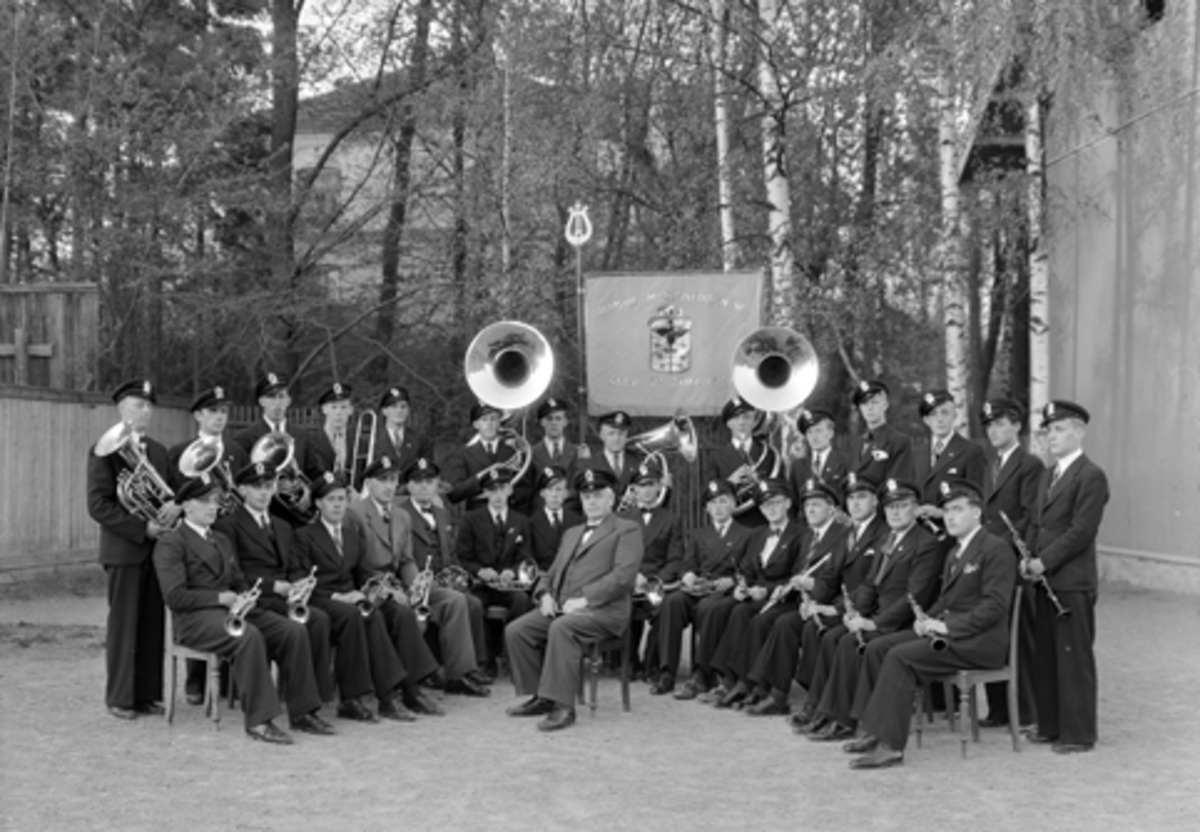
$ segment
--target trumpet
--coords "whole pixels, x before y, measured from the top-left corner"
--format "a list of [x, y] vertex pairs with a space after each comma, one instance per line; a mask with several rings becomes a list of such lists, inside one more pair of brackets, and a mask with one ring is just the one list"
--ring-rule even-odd
[[[791, 592], [790, 583], [778, 586], [774, 589], [771, 597], [759, 613], [764, 613], [783, 600]], [[801, 578], [809, 578], [830, 560], [832, 553], [828, 553], [797, 576]], [[806, 590], [801, 590], [802, 598], [806, 601], [811, 600]]]
[[[1010, 533], [1021, 560], [1021, 575], [1027, 574], [1029, 564], [1033, 559], [1032, 554], [1024, 540], [1020, 537], [1014, 525], [1004, 511], [1000, 511], [1000, 517]], [[1042, 586], [1055, 609], [1057, 618], [1062, 619], [1070, 616], [1070, 610], [1064, 607], [1044, 574], [1038, 576], [1037, 582]]]
[[118, 472], [116, 492], [119, 502], [130, 513], [148, 522], [157, 522], [164, 508], [174, 497], [174, 492], [154, 467], [135, 436], [132, 424], [121, 421], [105, 432], [96, 443], [94, 453], [99, 457], [106, 457], [118, 452], [129, 468]]
[[[929, 639], [932, 649], [939, 652], [945, 650], [948, 645], [946, 638], [939, 634], [926, 632], [925, 637]], [[908, 600], [912, 609], [917, 622], [923, 622], [931, 620], [927, 614], [917, 602], [911, 592], [908, 596]]]
[[[361, 611], [363, 605], [368, 605], [371, 612], [390, 599], [402, 604], [407, 604], [409, 599], [402, 586], [393, 574], [385, 572], [381, 572], [370, 576], [361, 589], [365, 599], [359, 602]], [[371, 613], [367, 612], [364, 617]]]
[[[665, 478], [669, 477], [670, 473], [666, 452], [678, 452], [689, 464], [697, 460], [699, 444], [697, 432], [691, 418], [679, 410], [671, 420], [658, 428], [638, 435], [629, 439], [628, 444], [643, 454], [645, 462], [655, 461], [661, 469]], [[631, 485], [626, 488], [616, 509], [617, 513], [637, 508], [636, 489]], [[660, 489], [652, 508], [662, 506], [669, 489], [665, 486]]]
[[431, 613], [430, 596], [435, 583], [435, 577], [429, 562], [427, 562], [426, 567], [419, 572], [410, 587], [409, 598], [418, 621], [423, 625], [427, 622]]
[[219, 514], [228, 514], [241, 504], [241, 498], [235, 487], [232, 474], [224, 457], [224, 445], [220, 436], [205, 437], [200, 436], [186, 447], [178, 462], [178, 470], [187, 479], [209, 476], [218, 484], [221, 494]]
[[314, 566], [307, 577], [292, 584], [287, 596], [288, 618], [301, 624], [307, 623], [309, 616], [309, 610], [308, 603], [317, 584], [316, 573], [318, 569]]
[[263, 581], [260, 577], [249, 590], [236, 596], [234, 601], [230, 608], [224, 623], [224, 629], [229, 636], [237, 638], [242, 636], [245, 631], [245, 619], [248, 614], [256, 605], [261, 592], [260, 586]]
[[[859, 614], [845, 584], [843, 582], [841, 589], [844, 602], [846, 616], [850, 618], [859, 616]], [[855, 634], [857, 654], [861, 654], [865, 652], [867, 645], [864, 632], [856, 629]]]
[[255, 443], [250, 452], [250, 463], [270, 463], [276, 467], [276, 499], [296, 525], [306, 525], [316, 517], [317, 509], [311, 503], [311, 483], [299, 468], [295, 455], [296, 444], [294, 438], [283, 432], [275, 431], [264, 435]]
[[647, 579], [644, 589], [640, 592], [634, 592], [632, 597], [639, 600], [644, 600], [652, 606], [656, 608], [660, 606], [665, 598], [666, 588], [662, 580], [657, 575]]

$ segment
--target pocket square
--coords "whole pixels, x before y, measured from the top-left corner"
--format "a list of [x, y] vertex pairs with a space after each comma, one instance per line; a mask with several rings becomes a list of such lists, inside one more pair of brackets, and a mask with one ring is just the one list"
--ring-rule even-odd
[[889, 454], [884, 450], [880, 449], [876, 449], [871, 452], [872, 458], [876, 461], [883, 461], [889, 459]]
[[978, 563], [972, 563], [966, 565], [963, 570], [964, 574], [970, 574], [976, 571], [980, 568]]

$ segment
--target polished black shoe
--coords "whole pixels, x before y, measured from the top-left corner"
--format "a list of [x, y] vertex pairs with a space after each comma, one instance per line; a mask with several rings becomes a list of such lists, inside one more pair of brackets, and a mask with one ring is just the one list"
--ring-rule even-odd
[[119, 719], [126, 720], [133, 720], [137, 718], [138, 712], [134, 709], [115, 706], [109, 706], [108, 711], [111, 715]]
[[402, 701], [404, 706], [410, 711], [415, 714], [430, 716], [444, 716], [445, 712], [438, 703], [423, 693], [419, 691], [413, 694], [404, 696]]
[[850, 741], [843, 745], [843, 751], [852, 754], [864, 754], [874, 751], [879, 744], [878, 739], [870, 735], [864, 735]]
[[658, 696], [667, 694], [673, 691], [675, 687], [675, 679], [673, 674], [664, 672], [655, 680], [650, 689], [650, 694]]
[[506, 712], [508, 716], [519, 717], [542, 716], [548, 714], [556, 708], [555, 701], [534, 696], [522, 704], [508, 708]]
[[806, 704], [800, 711], [790, 714], [788, 718], [789, 724], [793, 726], [805, 726], [812, 722], [816, 716], [812, 707]]
[[892, 767], [903, 763], [903, 752], [892, 749], [879, 743], [870, 753], [849, 762], [850, 768], [855, 769], [872, 769]]
[[340, 718], [363, 722], [377, 722], [378, 718], [371, 710], [356, 699], [351, 699], [340, 703], [337, 709], [337, 716]]
[[306, 714], [290, 719], [290, 730], [316, 735], [330, 736], [336, 733], [331, 725], [315, 713]]
[[755, 716], [774, 716], [783, 715], [788, 713], [788, 707], [786, 702], [771, 696], [767, 696], [758, 703], [746, 707], [745, 711], [748, 715]]
[[379, 703], [379, 717], [400, 722], [417, 722], [417, 716], [406, 705], [401, 696], [397, 695], [382, 698]]
[[160, 716], [165, 714], [165, 708], [159, 702], [145, 702], [137, 704], [134, 709], [138, 715]]
[[186, 701], [188, 705], [197, 706], [203, 704], [204, 700], [204, 694], [202, 693], [190, 692], [186, 694]]
[[422, 685], [431, 689], [438, 690], [444, 690], [446, 686], [446, 680], [440, 670], [431, 674], [421, 681]]
[[750, 692], [742, 701], [735, 703], [734, 708], [740, 711], [756, 706], [768, 697], [756, 692]]
[[466, 676], [460, 679], [448, 680], [445, 685], [445, 693], [448, 695], [459, 695], [475, 697], [489, 697], [491, 692], [489, 688], [474, 681], [468, 676]]
[[819, 731], [808, 734], [808, 739], [817, 742], [838, 742], [848, 740], [854, 738], [854, 729], [851, 728], [835, 721], [831, 721]]
[[735, 688], [714, 702], [715, 707], [719, 709], [727, 709], [739, 704], [746, 699], [749, 692]]
[[993, 728], [1008, 727], [1008, 719], [999, 720], [990, 716], [978, 721], [981, 728]]
[[538, 724], [538, 730], [545, 732], [557, 731], [570, 726], [575, 722], [576, 713], [574, 708], [560, 706], [553, 702], [554, 707]]
[[1035, 731], [1026, 736], [1027, 741], [1033, 744], [1041, 744], [1052, 745], [1058, 743], [1058, 737], [1046, 737], [1036, 733]]
[[478, 685], [485, 687], [491, 686], [494, 682], [497, 675], [494, 670], [490, 673], [483, 670], [472, 670], [465, 674], [464, 678], [468, 679]]
[[703, 692], [698, 695], [698, 700], [706, 704], [715, 704], [728, 694], [729, 690], [723, 685], [718, 684], [717, 686]]
[[701, 683], [689, 678], [673, 696], [677, 700], [686, 701], [695, 699], [702, 695], [707, 693], [707, 688]]
[[1094, 744], [1086, 743], [1073, 743], [1055, 742], [1052, 747], [1053, 752], [1057, 754], [1067, 754], [1086, 753], [1094, 750]]
[[288, 745], [293, 744], [293, 738], [286, 732], [275, 726], [271, 721], [254, 726], [245, 729], [247, 734], [253, 739], [273, 744]]

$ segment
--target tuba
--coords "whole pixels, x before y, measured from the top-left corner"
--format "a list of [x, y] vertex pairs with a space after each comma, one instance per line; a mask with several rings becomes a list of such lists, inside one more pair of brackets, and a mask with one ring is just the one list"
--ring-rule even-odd
[[771, 415], [759, 426], [769, 432], [763, 453], [751, 468], [751, 477], [737, 488], [735, 513], [741, 513], [752, 507], [754, 490], [762, 478], [781, 476], [791, 455], [790, 449], [799, 438], [798, 421], [803, 403], [813, 391], [819, 378], [819, 363], [815, 350], [805, 337], [792, 329], [783, 327], [764, 327], [750, 333], [736, 346], [732, 359], [732, 380], [737, 393], [751, 405]]
[[[299, 468], [295, 455], [295, 439], [288, 434], [281, 432], [269, 432], [256, 441], [250, 452], [250, 463], [270, 463], [276, 467], [276, 499], [294, 525], [306, 525], [314, 519], [318, 510], [311, 504], [311, 483]], [[302, 507], [305, 502], [310, 503], [306, 509]]]
[[[655, 429], [636, 435], [628, 440], [628, 444], [643, 454], [645, 461], [655, 460], [667, 477], [670, 473], [666, 453], [677, 452], [689, 463], [693, 463], [697, 458], [699, 445], [697, 432], [691, 419], [680, 410], [670, 421]], [[623, 494], [617, 508], [618, 512], [633, 509], [636, 505], [636, 498], [633, 488], [629, 485]], [[665, 486], [659, 493], [655, 507], [662, 505], [666, 498], [667, 490]]]
[[[537, 329], [518, 321], [501, 321], [485, 327], [471, 341], [464, 358], [464, 374], [469, 388], [479, 400], [506, 412], [506, 419], [515, 411], [527, 407], [543, 395], [552, 382], [555, 365], [554, 356], [548, 341]], [[514, 449], [514, 455], [496, 465], [513, 471], [513, 482], [519, 481], [527, 472], [532, 462], [532, 447], [522, 434], [513, 428], [503, 427], [500, 432], [500, 441]], [[474, 437], [469, 444], [477, 442], [480, 438]]]
[[241, 504], [240, 496], [236, 490], [228, 464], [224, 458], [224, 447], [221, 437], [202, 437], [195, 440], [186, 447], [178, 462], [178, 469], [185, 478], [210, 477], [217, 483], [221, 491], [220, 514], [227, 514]]
[[251, 589], [238, 595], [230, 608], [224, 623], [224, 628], [227, 634], [235, 638], [243, 636], [245, 629], [245, 619], [248, 614], [256, 605], [261, 592], [260, 586], [263, 580], [259, 577]]
[[162, 510], [174, 497], [174, 492], [151, 463], [144, 450], [137, 441], [131, 424], [123, 421], [116, 424], [102, 435], [95, 445], [94, 453], [99, 457], [106, 457], [118, 452], [130, 469], [120, 471], [117, 476], [117, 497], [122, 506], [130, 513], [148, 522], [157, 520]]

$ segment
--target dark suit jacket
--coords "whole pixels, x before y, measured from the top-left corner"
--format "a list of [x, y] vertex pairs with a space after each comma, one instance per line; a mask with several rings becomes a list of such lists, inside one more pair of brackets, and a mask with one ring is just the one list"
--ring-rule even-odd
[[664, 584], [670, 584], [682, 577], [683, 537], [681, 520], [668, 509], [659, 507], [651, 510], [649, 523], [644, 522], [644, 512], [636, 508], [624, 512], [619, 515], [641, 526], [644, 553], [640, 572], [648, 578], [657, 576]]
[[[233, 435], [232, 439], [242, 447], [246, 454], [248, 460], [255, 443], [271, 430], [263, 418], [259, 419]], [[285, 424], [286, 432], [295, 440], [295, 455], [297, 467], [302, 470], [305, 462], [308, 436], [307, 429], [289, 424]]]
[[420, 514], [410, 500], [397, 508], [408, 514], [411, 524], [412, 554], [417, 570], [424, 569], [428, 564], [435, 574], [447, 566], [458, 565], [454, 550], [454, 531], [449, 513], [446, 509], [435, 506], [431, 506], [437, 529], [431, 529], [426, 521]]
[[829, 564], [816, 573], [814, 587], [810, 594], [815, 601], [822, 604], [829, 604], [841, 595], [843, 585], [852, 594], [867, 580], [876, 563], [876, 559], [888, 532], [888, 525], [880, 516], [876, 516], [870, 522], [860, 537], [851, 543], [849, 528], [841, 539]]
[[339, 554], [335, 542], [321, 520], [317, 519], [309, 525], [297, 530], [295, 534], [295, 559], [301, 572], [307, 575], [313, 566], [317, 567], [317, 585], [311, 597], [318, 600], [329, 600], [333, 593], [345, 593], [361, 589], [371, 571], [364, 562], [367, 549], [364, 526], [352, 521], [342, 523], [343, 553]]
[[[703, 457], [701, 486], [712, 480], [727, 480], [738, 469], [748, 461], [733, 444], [731, 436], [728, 441], [707, 450]], [[752, 529], [757, 528], [766, 522], [757, 506], [752, 505], [736, 517], [735, 521], [740, 525]], [[760, 438], [753, 438], [749, 456], [752, 463], [764, 458], [765, 443]], [[770, 475], [770, 466], [764, 462], [759, 471], [764, 477]]]
[[542, 571], [548, 570], [552, 564], [557, 553], [563, 534], [567, 528], [584, 523], [583, 515], [575, 511], [564, 508], [561, 525], [556, 529], [552, 526], [544, 508], [539, 508], [529, 516], [532, 555]]
[[258, 577], [262, 579], [260, 604], [277, 612], [286, 613], [286, 604], [267, 604], [271, 599], [285, 601], [274, 592], [273, 585], [275, 580], [294, 581], [307, 576], [298, 569], [293, 557], [293, 531], [290, 524], [271, 516], [270, 521], [274, 536], [273, 541], [244, 506], [238, 506], [233, 512], [217, 521], [213, 528], [232, 543], [238, 566], [248, 582], [252, 584]]
[[799, 574], [809, 569], [826, 557], [825, 565], [813, 573], [814, 579], [832, 564], [838, 554], [844, 547], [844, 543], [848, 530], [846, 526], [835, 521], [830, 523], [820, 540], [814, 543], [814, 530], [809, 527], [804, 527], [799, 547], [799, 552], [795, 566], [795, 573]]
[[532, 557], [530, 522], [528, 518], [510, 509], [506, 513], [503, 531], [498, 536], [489, 507], [485, 506], [467, 512], [463, 517], [456, 543], [456, 554], [460, 565], [474, 575], [484, 568], [490, 568], [498, 572], [510, 569], [514, 571], [522, 561]]
[[[218, 464], [227, 466], [230, 486], [233, 484], [233, 475], [249, 464], [248, 454], [238, 442], [228, 437], [222, 437], [223, 443], [223, 455]], [[173, 489], [178, 490], [182, 485], [185, 479], [179, 468], [179, 461], [183, 453], [195, 438], [175, 445], [168, 452], [169, 465], [168, 474], [168, 481]]]
[[909, 437], [889, 425], [885, 424], [873, 431], [856, 438], [852, 446], [850, 468], [860, 476], [866, 477], [881, 485], [888, 478], [906, 479], [913, 476], [912, 443]]
[[913, 455], [914, 482], [922, 491], [921, 504], [937, 505], [940, 483], [952, 479], [965, 479], [983, 489], [986, 463], [982, 447], [954, 432], [935, 464], [931, 466], [932, 445], [928, 438], [914, 444]]
[[[140, 564], [150, 560], [155, 542], [147, 536], [147, 522], [126, 510], [117, 498], [117, 479], [121, 471], [132, 470], [118, 452], [105, 457], [95, 456], [94, 447], [88, 453], [87, 480], [87, 503], [89, 516], [100, 526], [99, 563], [106, 566], [127, 566]], [[166, 481], [169, 463], [166, 449], [155, 440], [145, 436], [144, 446], [146, 454], [151, 464]]]
[[731, 523], [724, 537], [719, 537], [713, 523], [709, 522], [691, 530], [685, 536], [683, 562], [681, 568], [681, 575], [691, 571], [699, 577], [711, 579], [734, 577], [753, 532], [735, 522]]
[[860, 586], [854, 598], [855, 604], [860, 613], [872, 619], [883, 634], [905, 629], [912, 624], [914, 617], [908, 598], [910, 593], [925, 610], [929, 609], [937, 592], [942, 565], [943, 548], [935, 536], [922, 525], [915, 524], [905, 534], [886, 561], [882, 552], [876, 555], [876, 568], [869, 580]]
[[[819, 478], [825, 483], [836, 486], [840, 490], [849, 471], [850, 460], [847, 454], [835, 448], [830, 448]], [[794, 494], [799, 496], [803, 491], [803, 484], [810, 478], [814, 478], [811, 455], [793, 462], [789, 476], [789, 480]], [[797, 499], [798, 519], [803, 522], [803, 512]]]
[[564, 439], [560, 457], [557, 461], [552, 460], [546, 443], [544, 439], [533, 444], [533, 465], [536, 473], [538, 474], [552, 464], [565, 469], [569, 477], [573, 476], [578, 458], [578, 444]]
[[984, 490], [985, 502], [983, 520], [985, 528], [993, 534], [1011, 542], [1011, 535], [1000, 517], [1000, 512], [1004, 512], [1016, 528], [1021, 540], [1025, 538], [1034, 512], [1040, 479], [1044, 466], [1039, 458], [1019, 446], [1010, 455], [998, 476], [994, 476], [993, 467], [997, 457], [994, 451], [988, 456], [985, 469]]
[[571, 598], [582, 597], [588, 601], [588, 613], [610, 632], [623, 632], [630, 618], [631, 595], [641, 564], [642, 552], [641, 531], [637, 524], [610, 514], [594, 530], [585, 544], [581, 541], [587, 526], [575, 526], [566, 531], [551, 569], [540, 580], [534, 597], [539, 597], [544, 590], [552, 593], [559, 605]]
[[937, 602], [927, 611], [930, 616], [943, 618], [949, 630], [950, 644], [956, 654], [984, 667], [1003, 665], [1008, 645], [1008, 628], [1017, 570], [1010, 545], [1004, 540], [980, 528], [958, 558], [952, 554], [946, 559], [941, 580], [941, 593]]
[[384, 421], [381, 417], [376, 433], [375, 460], [386, 455], [403, 475], [418, 459], [423, 458], [433, 461], [433, 446], [428, 437], [408, 426], [404, 428], [401, 447], [396, 448], [386, 430]]
[[797, 522], [789, 520], [783, 530], [782, 534], [765, 566], [761, 562], [761, 555], [770, 532], [770, 526], [766, 525], [753, 530], [739, 565], [739, 569], [749, 587], [764, 587], [770, 590], [787, 582], [794, 575], [796, 564], [801, 554], [801, 545], [804, 529]]
[[1048, 466], [1042, 475], [1027, 539], [1033, 554], [1044, 562], [1048, 580], [1054, 590], [1071, 591], [1097, 591], [1098, 585], [1096, 538], [1110, 492], [1104, 471], [1085, 455], [1080, 455], [1050, 489], [1053, 466]]
[[[335, 472], [336, 456], [334, 447], [323, 427], [309, 430], [301, 469], [310, 480], [315, 480], [327, 472]], [[345, 466], [341, 473], [348, 475], [354, 459], [353, 436], [353, 423], [347, 427], [343, 442]]]
[[[476, 475], [494, 463], [510, 459], [515, 453], [515, 449], [500, 438], [494, 458], [489, 456], [482, 442], [464, 446], [448, 460], [444, 468], [444, 477], [451, 485], [447, 498], [451, 504], [464, 503], [468, 510], [484, 505], [486, 501]], [[514, 482], [510, 506], [522, 514], [527, 513], [533, 494], [531, 468], [521, 480]]]
[[626, 491], [642, 460], [642, 456], [632, 449], [627, 447], [622, 458], [622, 471], [614, 471], [602, 449], [590, 448], [591, 459], [585, 462], [581, 461], [577, 462], [577, 467], [580, 471], [585, 466], [598, 470], [606, 471], [613, 474], [617, 480], [614, 490], [618, 504]]
[[176, 613], [222, 607], [218, 599], [220, 591], [244, 592], [249, 586], [236, 561], [233, 544], [225, 535], [215, 531], [212, 542], [206, 541], [182, 521], [179, 528], [163, 535], [154, 547], [154, 562], [165, 604]]

